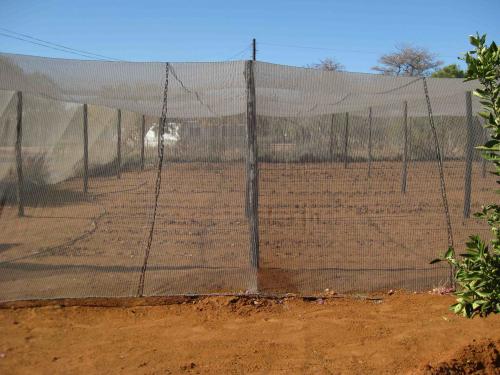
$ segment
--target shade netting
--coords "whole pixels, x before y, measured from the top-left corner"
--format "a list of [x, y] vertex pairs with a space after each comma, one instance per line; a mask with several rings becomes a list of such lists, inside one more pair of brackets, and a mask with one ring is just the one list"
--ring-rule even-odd
[[[492, 179], [474, 148], [488, 137], [476, 115], [480, 103], [469, 94], [478, 84], [457, 79], [402, 77], [317, 70], [246, 61], [210, 63], [147, 63], [65, 60], [0, 53], [0, 300], [223, 293], [317, 294], [327, 288], [340, 292], [362, 292], [399, 288], [421, 291], [450, 283], [448, 266], [428, 264], [452, 242], [460, 245], [470, 233], [486, 234], [481, 224], [469, 215], [481, 204], [493, 199]], [[248, 182], [250, 174], [256, 171], [257, 185]], [[258, 197], [253, 211], [249, 207], [252, 196]]]

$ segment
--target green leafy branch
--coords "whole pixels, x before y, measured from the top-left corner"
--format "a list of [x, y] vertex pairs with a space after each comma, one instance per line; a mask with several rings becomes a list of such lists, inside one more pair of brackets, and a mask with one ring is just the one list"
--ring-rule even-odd
[[[470, 236], [470, 240], [466, 244], [466, 252], [457, 257], [453, 248], [449, 248], [442, 258], [435, 260], [430, 263], [445, 261], [454, 267], [456, 280], [459, 287], [455, 294], [457, 302], [450, 307], [454, 313], [470, 318], [476, 315], [485, 316], [491, 313], [500, 313], [500, 205], [496, 204], [483, 205], [481, 211], [474, 216], [486, 220], [492, 232], [492, 238], [489, 244], [476, 235]], [[483, 88], [474, 90], [474, 95], [478, 97], [484, 109], [479, 114], [485, 121], [485, 126], [489, 134], [489, 140], [482, 146], [476, 148], [481, 151], [482, 157], [493, 164], [495, 168], [492, 174], [500, 177], [500, 51], [494, 41], [488, 46], [486, 42], [486, 35], [481, 35], [470, 36], [470, 42], [474, 49], [466, 53], [464, 59], [467, 64], [466, 81], [478, 80]], [[500, 178], [495, 182], [500, 185]], [[495, 191], [500, 194], [500, 189]]]

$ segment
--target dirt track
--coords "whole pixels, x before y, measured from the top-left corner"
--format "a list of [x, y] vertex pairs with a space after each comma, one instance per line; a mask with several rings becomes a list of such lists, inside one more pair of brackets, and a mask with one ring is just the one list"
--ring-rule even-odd
[[[249, 237], [244, 212], [244, 165], [235, 163], [168, 163], [162, 174], [162, 187], [145, 288], [146, 295], [235, 292], [255, 289], [258, 281], [260, 291], [272, 293], [292, 292], [310, 294], [329, 288], [340, 292], [351, 291], [387, 290], [393, 288], [425, 290], [447, 282], [448, 270], [444, 265], [430, 266], [428, 262], [447, 246], [445, 219], [443, 215], [436, 162], [412, 162], [409, 167], [407, 194], [400, 193], [401, 164], [396, 161], [373, 164], [372, 177], [367, 179], [367, 165], [352, 163], [346, 170], [341, 163], [299, 164], [260, 164], [260, 257], [262, 267], [258, 276], [248, 268]], [[70, 297], [106, 297], [135, 295], [150, 226], [154, 197], [155, 170], [141, 172], [125, 172], [120, 180], [115, 177], [95, 177], [90, 180], [90, 197], [85, 201], [81, 195], [81, 180], [76, 179], [56, 186], [58, 190], [30, 200], [26, 218], [17, 219], [15, 207], [4, 207], [1, 213], [2, 235], [0, 246], [0, 300]], [[462, 244], [470, 233], [487, 233], [487, 227], [473, 218], [462, 221], [464, 163], [446, 161], [446, 180], [456, 244]], [[474, 164], [473, 211], [482, 203], [494, 200], [493, 179], [480, 177], [480, 167], [478, 163]]]
[[421, 294], [396, 294], [391, 296], [381, 294], [382, 300], [345, 299], [339, 298], [306, 302], [300, 299], [270, 300], [240, 299], [232, 297], [214, 297], [181, 304], [148, 307], [141, 306], [105, 308], [93, 307], [66, 307], [54, 306], [34, 308], [0, 309], [0, 373], [12, 375], [23, 374], [175, 374], [183, 373], [204, 374], [241, 374], [245, 373], [270, 374], [304, 373], [309, 374], [420, 374], [429, 363], [435, 367], [440, 360], [452, 358], [463, 346], [485, 338], [500, 340], [500, 316], [470, 320], [455, 316], [447, 310], [453, 298]]

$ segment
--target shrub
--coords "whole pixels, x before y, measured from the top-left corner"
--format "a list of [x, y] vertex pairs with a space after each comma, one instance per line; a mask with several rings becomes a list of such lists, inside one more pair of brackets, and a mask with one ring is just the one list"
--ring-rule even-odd
[[[455, 294], [458, 302], [450, 307], [456, 313], [470, 318], [476, 315], [485, 316], [491, 313], [500, 313], [500, 204], [491, 204], [482, 207], [481, 212], [475, 214], [475, 216], [486, 220], [492, 231], [492, 238], [489, 245], [478, 236], [471, 236], [465, 252], [461, 257], [457, 257], [453, 248], [449, 248], [443, 258], [434, 260], [433, 263], [443, 260], [455, 267], [455, 276], [459, 289]], [[474, 91], [474, 95], [480, 98], [480, 102], [483, 106], [483, 111], [478, 114], [486, 120], [486, 127], [489, 131], [490, 138], [483, 146], [477, 147], [482, 153], [482, 157], [494, 164], [495, 168], [493, 175], [500, 176], [500, 51], [494, 41], [488, 46], [486, 42], [486, 35], [469, 37], [474, 49], [465, 54], [465, 60], [468, 66], [466, 77], [467, 81], [477, 79], [483, 87]]]

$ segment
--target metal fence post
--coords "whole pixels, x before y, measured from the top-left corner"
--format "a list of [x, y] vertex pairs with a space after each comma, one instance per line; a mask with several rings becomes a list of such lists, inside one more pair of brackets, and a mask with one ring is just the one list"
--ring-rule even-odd
[[120, 179], [121, 177], [121, 111], [119, 108], [117, 111], [117, 178]]
[[[486, 176], [487, 168], [486, 159], [481, 156], [481, 172], [482, 178], [485, 178]], [[489, 137], [488, 138], [488, 134], [487, 129], [483, 128], [482, 128], [482, 132], [483, 144], [487, 142]], [[482, 124], [480, 124], [481, 128], [482, 126]]]
[[144, 170], [144, 164], [145, 144], [145, 115], [142, 115], [141, 128], [141, 144], [140, 163], [140, 167], [141, 171]]
[[371, 173], [372, 155], [372, 107], [369, 107], [369, 130], [368, 149], [368, 177], [371, 177]]
[[408, 130], [407, 101], [404, 101], [403, 108], [403, 116], [404, 136], [403, 159], [402, 172], [402, 176], [401, 189], [402, 193], [406, 194], [407, 184], [407, 170], [408, 148]]
[[24, 217], [24, 184], [22, 162], [22, 134], [23, 100], [23, 96], [21, 91], [17, 91], [17, 112], [16, 135], [15, 151], [16, 157], [17, 183], [18, 217]]
[[84, 154], [84, 160], [83, 183], [83, 188], [84, 194], [87, 194], [88, 190], [88, 109], [87, 104], [83, 104], [83, 120]]
[[344, 144], [344, 156], [343, 154], [344, 160], [344, 168], [347, 168], [348, 164], [348, 149], [349, 129], [349, 114], [347, 111], [345, 115], [346, 116], [345, 121], [345, 128], [344, 137], [345, 135]]
[[333, 114], [332, 113], [331, 118], [329, 133], [329, 158], [330, 162], [333, 162], [333, 155], [334, 141], [333, 143], [334, 137], [334, 121], [335, 115]]

